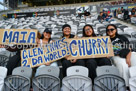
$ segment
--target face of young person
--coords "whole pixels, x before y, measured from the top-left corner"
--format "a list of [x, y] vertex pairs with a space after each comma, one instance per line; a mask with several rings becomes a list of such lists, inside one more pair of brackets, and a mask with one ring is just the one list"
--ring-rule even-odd
[[102, 14], [104, 13], [100, 13], [100, 16], [104, 15]]
[[44, 38], [47, 39], [51, 38], [51, 33], [47, 32], [44, 32]]
[[93, 31], [91, 27], [90, 26], [86, 26], [85, 29], [85, 34], [89, 37], [91, 37], [93, 33]]
[[69, 36], [71, 32], [71, 31], [70, 27], [65, 27], [63, 30], [64, 37], [65, 36]]
[[116, 33], [117, 31], [113, 26], [109, 26], [107, 32], [108, 35], [112, 38], [116, 36]]
[[135, 9], [133, 9], [132, 12], [135, 12]]

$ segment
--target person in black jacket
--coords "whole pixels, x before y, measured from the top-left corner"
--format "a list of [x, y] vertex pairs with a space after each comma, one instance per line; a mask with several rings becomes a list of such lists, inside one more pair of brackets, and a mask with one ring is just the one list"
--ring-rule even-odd
[[120, 36], [117, 32], [117, 27], [115, 25], [111, 24], [107, 26], [106, 31], [107, 36], [110, 36], [111, 41], [113, 45], [113, 48], [115, 56], [119, 56], [123, 58], [124, 58], [128, 57], [126, 61], [129, 66], [130, 66], [130, 55], [128, 55], [130, 52], [129, 45], [129, 41], [125, 36], [121, 35]]
[[126, 85], [127, 86], [128, 86], [129, 78], [129, 67], [132, 66], [136, 66], [136, 61], [135, 56], [136, 58], [136, 54], [135, 52], [131, 52], [131, 49], [129, 47], [129, 43], [128, 39], [124, 36], [123, 35], [119, 35], [117, 32], [117, 27], [115, 25], [111, 24], [107, 26], [106, 31], [107, 36], [111, 36], [110, 37], [112, 43], [115, 56], [113, 57], [112, 58], [114, 63], [119, 70], [120, 74], [120, 76], [124, 78]]
[[[85, 66], [89, 69], [89, 76], [92, 80], [93, 83], [96, 76], [97, 76], [96, 71], [97, 66], [111, 65], [111, 61], [107, 58], [103, 57], [104, 58], [93, 58], [83, 59], [84, 61]], [[89, 37], [87, 38], [92, 37], [97, 37], [95, 33], [94, 32], [93, 27], [90, 25], [88, 24], [84, 26], [83, 31], [83, 37]]]
[[[74, 60], [68, 60], [66, 56], [65, 58], [61, 59], [63, 68], [63, 77], [67, 76], [66, 75], [66, 72], [67, 68], [75, 65], [85, 66], [83, 61], [81, 60], [72, 59]], [[68, 38], [73, 38], [76, 36], [72, 34], [71, 33], [71, 26], [67, 24], [63, 25], [62, 28], [63, 34], [62, 39], [63, 37]]]
[[97, 18], [99, 21], [100, 22], [104, 21], [103, 14], [103, 12], [100, 12], [100, 14]]

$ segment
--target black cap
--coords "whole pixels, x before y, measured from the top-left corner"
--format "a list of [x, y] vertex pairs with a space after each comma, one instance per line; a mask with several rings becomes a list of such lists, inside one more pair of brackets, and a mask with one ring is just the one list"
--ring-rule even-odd
[[71, 26], [68, 24], [66, 24], [62, 26], [62, 32], [65, 27], [69, 27], [71, 30]]
[[52, 34], [52, 32], [51, 28], [46, 28], [44, 31], [44, 32]]

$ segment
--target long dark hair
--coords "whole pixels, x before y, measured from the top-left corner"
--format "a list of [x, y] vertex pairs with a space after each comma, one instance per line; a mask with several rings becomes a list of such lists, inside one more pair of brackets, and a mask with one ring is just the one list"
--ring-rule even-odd
[[85, 27], [89, 26], [92, 30], [93, 31], [92, 36], [95, 37], [96, 35], [94, 32], [94, 31], [93, 27], [89, 24], [88, 24], [84, 26], [83, 29], [83, 37], [88, 37], [85, 33]]
[[109, 26], [113, 26], [116, 30], [116, 35], [118, 35], [117, 29], [116, 25], [112, 24], [109, 24], [106, 28], [106, 35], [109, 36], [107, 32], [108, 32], [108, 28]]

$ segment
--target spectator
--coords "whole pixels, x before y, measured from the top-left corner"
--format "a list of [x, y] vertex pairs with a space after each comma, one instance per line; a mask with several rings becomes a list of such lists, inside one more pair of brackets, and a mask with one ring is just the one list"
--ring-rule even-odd
[[88, 17], [90, 17], [90, 12], [87, 12], [85, 9], [84, 14], [85, 18]]
[[107, 11], [105, 10], [103, 10], [103, 19], [105, 20], [107, 15]]
[[[83, 61], [86, 66], [89, 70], [89, 76], [92, 80], [93, 83], [95, 76], [96, 78], [96, 70], [97, 66], [111, 65], [111, 63], [109, 59], [107, 58], [89, 58], [87, 59], [83, 59]], [[92, 37], [96, 37], [95, 33], [94, 32], [93, 27], [90, 25], [88, 24], [84, 26], [83, 31], [83, 37], [89, 37], [87, 38]]]
[[100, 12], [100, 14], [97, 19], [100, 21], [98, 22], [102, 22], [104, 20], [103, 16], [103, 12]]
[[121, 8], [121, 12], [124, 13], [125, 11], [125, 10], [122, 6]]
[[[63, 76], [65, 77], [66, 76], [66, 72], [67, 68], [72, 66], [77, 65], [84, 66], [84, 64], [82, 60], [78, 60], [74, 59], [72, 60], [68, 60], [66, 56], [65, 58], [61, 59], [63, 68]], [[72, 35], [71, 32], [71, 26], [67, 24], [63, 25], [62, 28], [63, 34], [62, 39], [63, 37], [68, 38], [74, 38], [75, 36], [76, 35]]]
[[107, 12], [106, 21], [108, 21], [112, 19], [112, 15], [110, 15], [110, 12]]
[[[50, 28], [46, 28], [43, 33], [42, 37], [38, 42], [38, 47], [44, 47], [42, 48], [47, 47], [45, 45], [49, 43], [53, 42], [51, 39], [52, 30]], [[39, 69], [44, 67], [47, 66], [58, 66], [57, 62], [50, 63], [48, 62], [44, 65], [42, 65], [38, 67], [35, 75], [36, 77], [39, 73]]]
[[122, 12], [120, 9], [121, 8], [118, 8], [117, 13], [118, 15], [123, 13]]
[[131, 23], [136, 23], [136, 12], [135, 7], [134, 9], [133, 7], [131, 12], [129, 12], [129, 16], [131, 20]]
[[117, 9], [115, 9], [114, 12], [114, 17], [117, 17]]
[[128, 67], [132, 66], [136, 66], [136, 60], [132, 58], [135, 58], [136, 54], [135, 52], [130, 52], [132, 51], [128, 48], [126, 47], [129, 46], [129, 42], [127, 38], [122, 35], [119, 35], [117, 32], [117, 27], [115, 25], [111, 24], [107, 26], [106, 29], [106, 33], [108, 37], [109, 35], [112, 43], [115, 56], [113, 57], [112, 58], [114, 62], [115, 66], [116, 65], [120, 72], [120, 74], [125, 80], [127, 87], [128, 85], [129, 76], [128, 71]]
[[131, 12], [129, 12], [130, 18], [135, 17], [136, 17], [136, 13], [135, 8], [132, 8]]
[[130, 19], [129, 16], [129, 12], [126, 8], [126, 10], [124, 10], [124, 17], [123, 15], [124, 19], [125, 20]]
[[120, 8], [118, 8], [117, 13], [117, 18], [122, 19], [123, 18], [122, 11], [121, 12]]

